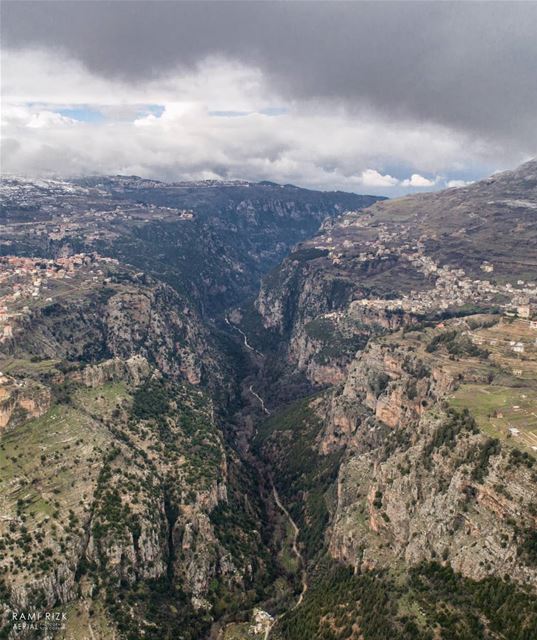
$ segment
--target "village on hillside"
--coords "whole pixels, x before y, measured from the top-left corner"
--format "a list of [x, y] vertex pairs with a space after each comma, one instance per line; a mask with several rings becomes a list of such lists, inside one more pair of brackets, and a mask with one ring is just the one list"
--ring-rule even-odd
[[106, 265], [117, 264], [117, 260], [93, 254], [80, 253], [67, 257], [51, 259], [10, 256], [0, 257], [0, 344], [15, 338], [17, 324], [24, 318], [29, 316], [35, 307], [50, 304], [80, 286], [84, 282], [79, 282], [77, 276], [82, 275], [82, 280], [97, 283], [107, 280], [103, 269]]
[[[422, 235], [416, 240], [405, 225], [399, 225], [395, 230], [382, 223], [375, 226], [375, 236], [371, 239], [363, 238], [357, 243], [352, 239], [345, 238], [345, 229], [351, 227], [367, 228], [368, 217], [357, 212], [354, 218], [352, 213], [341, 220], [342, 237], [324, 236], [316, 239], [315, 248], [328, 251], [328, 257], [336, 267], [351, 258], [355, 264], [393, 260], [404, 261], [411, 268], [435, 283], [432, 287], [401, 294], [398, 298], [367, 297], [354, 302], [364, 307], [393, 312], [400, 311], [416, 315], [424, 315], [459, 308], [467, 305], [497, 307], [507, 315], [528, 319], [537, 318], [537, 282], [528, 282], [519, 279], [512, 283], [498, 283], [490, 279], [470, 278], [463, 268], [451, 268], [447, 265], [441, 265], [426, 253], [425, 249], [428, 236]], [[483, 275], [494, 273], [494, 263], [484, 260], [480, 267]]]

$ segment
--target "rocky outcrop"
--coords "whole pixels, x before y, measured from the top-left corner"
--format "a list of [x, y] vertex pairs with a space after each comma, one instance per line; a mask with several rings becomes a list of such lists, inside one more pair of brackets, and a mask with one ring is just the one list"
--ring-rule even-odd
[[[67, 605], [100, 590], [111, 594], [120, 589], [136, 589], [147, 581], [163, 581], [176, 586], [187, 598], [193, 611], [204, 610], [209, 616], [213, 605], [212, 584], [216, 578], [223, 588], [244, 589], [244, 579], [251, 579], [251, 564], [241, 566], [219, 539], [210, 516], [214, 509], [228, 500], [228, 460], [221, 435], [214, 422], [211, 402], [189, 384], [164, 383], [160, 374], [140, 355], [124, 361], [117, 358], [73, 372], [64, 379], [95, 391], [100, 404], [87, 406], [75, 396], [69, 402], [69, 420], [76, 422], [82, 419], [95, 438], [108, 442], [106, 448], [97, 455], [95, 449], [71, 487], [59, 485], [53, 494], [58, 508], [52, 517], [23, 511], [25, 502], [9, 505], [7, 522], [0, 522], [0, 531], [18, 532], [8, 524], [28, 522], [32, 531], [39, 531], [34, 548], [37, 559], [44, 558], [42, 548], [52, 561], [38, 571], [16, 554], [13, 559], [22, 565], [3, 583], [10, 594], [1, 612], [5, 616], [8, 610], [33, 610], [38, 599], [43, 607]], [[153, 416], [147, 408], [135, 414], [128, 408], [140, 385], [154, 384], [155, 393], [165, 394], [163, 385], [167, 384], [169, 403]], [[50, 501], [47, 485], [51, 480], [35, 472], [30, 480], [40, 500]], [[130, 393], [118, 403], [104, 393], [120, 382]], [[24, 548], [24, 538], [15, 533], [13, 540]], [[64, 471], [71, 454], [61, 456]], [[7, 485], [2, 499], [12, 502]], [[162, 446], [162, 433], [166, 434], [167, 447]], [[51, 416], [50, 422], [53, 429], [57, 417]], [[151, 403], [154, 395], [148, 394], [146, 402]], [[73, 453], [75, 466], [81, 459]], [[105, 402], [113, 402], [108, 410]]]
[[[135, 356], [144, 358], [164, 374], [196, 384], [214, 386], [223, 382], [222, 363], [209, 333], [198, 315], [179, 294], [167, 285], [157, 283], [140, 274], [135, 276], [118, 271], [109, 281], [104, 292], [101, 285], [89, 281], [87, 290], [78, 298], [72, 298], [68, 304], [52, 302], [29, 313], [20, 323], [20, 334], [16, 344], [10, 351], [11, 357], [65, 359], [72, 363], [95, 364], [112, 357], [120, 369], [119, 360], [126, 361]], [[84, 375], [106, 376], [106, 372], [89, 369]]]
[[73, 375], [72, 379], [79, 380], [86, 386], [95, 388], [111, 382], [124, 382], [133, 387], [137, 387], [144, 380], [148, 377], [151, 371], [151, 367], [146, 359], [140, 355], [135, 355], [125, 360], [117, 357], [103, 362], [96, 365], [89, 365]]
[[364, 405], [369, 408], [378, 419], [393, 428], [403, 425], [408, 425], [424, 414], [434, 402], [443, 397], [454, 388], [456, 380], [440, 367], [435, 366], [434, 361], [424, 360], [403, 347], [399, 347], [389, 342], [371, 344], [365, 352], [359, 355], [351, 366], [343, 388], [343, 396], [347, 398], [359, 398]]
[[106, 333], [105, 337], [107, 349], [113, 354], [122, 358], [128, 358], [135, 352], [155, 361], [160, 370], [167, 375], [184, 376], [190, 383], [198, 384], [201, 380], [208, 358], [207, 348], [208, 336], [204, 333], [201, 322], [192, 311], [180, 304], [176, 294], [170, 289], [159, 285], [154, 290], [148, 291], [119, 293], [111, 298], [106, 305], [105, 316]]
[[[416, 314], [400, 312], [396, 313], [386, 308], [371, 308], [360, 303], [368, 298], [370, 292], [364, 285], [367, 281], [367, 274], [358, 269], [356, 273], [352, 269], [342, 270], [335, 266], [327, 251], [308, 247], [303, 249], [299, 247], [296, 252], [284, 261], [281, 266], [264, 280], [255, 303], [255, 308], [265, 328], [281, 337], [281, 349], [290, 365], [297, 370], [303, 372], [314, 385], [332, 385], [343, 381], [348, 367], [358, 350], [362, 349], [371, 336], [392, 331], [417, 323]], [[381, 276], [387, 265], [383, 263], [374, 268]]]
[[7, 428], [23, 421], [29, 418], [36, 418], [42, 416], [49, 408], [51, 401], [51, 396], [50, 389], [36, 381], [28, 380], [17, 382], [14, 379], [7, 376], [3, 376], [0, 385], [0, 430]]
[[[537, 568], [521, 561], [519, 530], [535, 528], [531, 467], [522, 465], [514, 468], [509, 450], [479, 432], [470, 415], [447, 412], [444, 400], [457, 384], [457, 379], [438, 363], [437, 358], [410, 350], [404, 342], [387, 339], [370, 345], [353, 363], [341, 391], [333, 395], [319, 449], [326, 454], [345, 446], [348, 457], [340, 468], [337, 483], [337, 502], [327, 544], [332, 556], [361, 570], [392, 566], [401, 560], [410, 565], [432, 560], [448, 562], [457, 571], [478, 581], [488, 575], [502, 576], [505, 572], [520, 582], [537, 585]], [[389, 426], [391, 434], [378, 446], [364, 450], [363, 446], [378, 423]]]
[[[253, 573], [251, 558], [234, 556], [218, 536], [211, 514], [238, 491], [227, 476], [230, 463], [236, 478], [241, 472], [239, 459], [230, 461], [209, 392], [227, 387], [223, 379], [222, 358], [199, 317], [171, 287], [121, 272], [108, 280], [105, 290], [91, 279], [80, 297], [72, 296], [68, 305], [57, 301], [34, 309], [23, 316], [16, 343], [9, 345], [9, 362], [15, 365], [17, 378], [3, 375], [0, 388], [0, 425], [11, 430], [7, 453], [9, 476], [2, 479], [0, 499], [6, 517], [0, 520], [0, 537], [6, 538], [11, 554], [0, 562], [1, 569], [2, 619], [12, 610], [74, 605], [85, 598], [115, 601], [117, 593], [153, 588], [156, 583], [168, 594], [182, 593], [184, 613], [208, 621], [215, 601], [214, 582], [218, 582], [221, 595], [229, 591], [243, 592]], [[139, 635], [145, 623], [143, 611], [138, 614], [131, 634]], [[29, 423], [28, 418], [44, 417], [41, 423]], [[123, 615], [130, 617], [128, 606]]]
[[[384, 450], [374, 454], [352, 456], [341, 468], [338, 480], [338, 502], [329, 539], [329, 550], [334, 557], [358, 568], [389, 567], [402, 560], [409, 565], [431, 560], [449, 562], [454, 569], [473, 579], [481, 579], [488, 575], [502, 576], [506, 573], [523, 583], [537, 585], [537, 570], [521, 561], [518, 549], [517, 526], [525, 522], [527, 526], [536, 526], [527, 509], [533, 502], [529, 469], [510, 470], [506, 451], [491, 458], [489, 471], [484, 482], [476, 482], [472, 475], [472, 464], [462, 463], [474, 448], [483, 445], [483, 436], [476, 435], [462, 439], [447, 457], [440, 452], [433, 455], [432, 466], [427, 468], [424, 462], [424, 444], [418, 443], [401, 452], [394, 453], [386, 461]], [[421, 420], [419, 437], [426, 443], [439, 423]]]

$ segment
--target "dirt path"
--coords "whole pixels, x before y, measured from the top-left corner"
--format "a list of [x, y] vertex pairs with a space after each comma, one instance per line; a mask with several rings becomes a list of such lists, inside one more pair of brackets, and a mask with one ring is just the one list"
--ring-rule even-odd
[[298, 538], [300, 533], [300, 529], [296, 524], [288, 511], [281, 501], [278, 493], [274, 485], [272, 485], [274, 498], [277, 505], [287, 518], [292, 527], [294, 533], [292, 546], [293, 552], [297, 558], [302, 569], [301, 581], [302, 589], [297, 601], [291, 610], [296, 609], [302, 602], [308, 587], [304, 559], [298, 547]]
[[250, 385], [249, 388], [250, 393], [256, 397], [259, 401], [261, 405], [262, 409], [267, 415], [271, 415], [270, 411], [266, 408], [264, 401], [253, 389], [253, 385]]
[[240, 333], [243, 338], [244, 344], [246, 348], [263, 358], [266, 357], [249, 344], [246, 334], [237, 326], [233, 324], [228, 320], [227, 316], [225, 316], [225, 320], [226, 324]]
[[88, 617], [88, 630], [90, 634], [91, 638], [91, 640], [96, 640], [96, 639], [91, 622], [90, 606], [88, 602], [86, 602], [85, 605], [86, 612]]
[[[302, 570], [301, 577], [301, 582], [302, 588], [296, 603], [291, 607], [290, 611], [292, 611], [301, 605], [308, 588], [307, 575], [303, 558], [298, 546], [298, 538], [301, 531], [282, 502], [273, 483], [272, 485], [273, 495], [276, 504], [290, 523], [293, 530], [293, 535], [292, 550], [298, 561]], [[280, 615], [274, 617], [272, 621], [265, 631], [264, 640], [268, 640], [271, 632]]]

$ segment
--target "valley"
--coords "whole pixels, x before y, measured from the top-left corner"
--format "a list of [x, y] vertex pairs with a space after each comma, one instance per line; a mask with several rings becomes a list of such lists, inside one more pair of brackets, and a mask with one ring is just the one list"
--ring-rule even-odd
[[[537, 164], [533, 162], [466, 187], [390, 200], [338, 192], [324, 193], [266, 183], [230, 182], [171, 183], [119, 176], [63, 181], [4, 180], [1, 192], [0, 277], [0, 638], [171, 640], [530, 640], [537, 632]], [[12, 612], [66, 612], [66, 624], [14, 630]]]

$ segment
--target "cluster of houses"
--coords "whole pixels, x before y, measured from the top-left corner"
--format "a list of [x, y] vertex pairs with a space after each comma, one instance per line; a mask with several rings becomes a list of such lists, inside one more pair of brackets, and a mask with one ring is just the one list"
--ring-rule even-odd
[[440, 266], [431, 258], [417, 252], [404, 255], [415, 269], [427, 275], [434, 275], [436, 279], [433, 288], [417, 291], [412, 290], [407, 294], [403, 294], [399, 299], [391, 300], [378, 299], [360, 301], [365, 306], [382, 307], [393, 310], [398, 309], [418, 315], [469, 305], [495, 305], [500, 300], [508, 300], [497, 305], [503, 308], [504, 314], [531, 320], [537, 316], [537, 284], [519, 281], [516, 288], [509, 284], [493, 284], [489, 280], [473, 279], [467, 276], [463, 269], [453, 269], [447, 266]]
[[[88, 231], [88, 225], [92, 228], [96, 238], [110, 233], [110, 229], [104, 229], [102, 234], [94, 222], [114, 222], [118, 217], [128, 220], [148, 222], [155, 216], [188, 221], [194, 219], [196, 214], [193, 210], [116, 199], [101, 185], [90, 188], [73, 183], [57, 180], [29, 180], [17, 177], [5, 177], [0, 182], [0, 198], [5, 209], [28, 214], [36, 222], [31, 228], [25, 227], [23, 232], [39, 236], [47, 235], [51, 240], [60, 240], [81, 231]], [[114, 181], [114, 191], [121, 193], [128, 188], [162, 186], [162, 183], [134, 178], [126, 178], [116, 177]]]
[[79, 253], [68, 257], [49, 259], [12, 256], [0, 257], [0, 344], [12, 338], [17, 320], [28, 313], [32, 305], [39, 301], [52, 302], [53, 296], [51, 284], [55, 281], [68, 280], [72, 279], [80, 268], [85, 267], [94, 268], [91, 272], [93, 279], [97, 280], [103, 277], [104, 273], [99, 267], [105, 264], [118, 263], [115, 259], [101, 257], [96, 254]]
[[[498, 284], [486, 279], [470, 278], [462, 268], [452, 268], [446, 265], [442, 266], [425, 253], [426, 242], [429, 238], [423, 235], [417, 239], [410, 234], [408, 229], [398, 227], [396, 231], [384, 225], [375, 226], [375, 239], [362, 238], [358, 248], [354, 239], [325, 236], [323, 244], [318, 243], [315, 248], [328, 250], [328, 256], [336, 266], [341, 264], [343, 258], [358, 262], [385, 261], [391, 259], [406, 261], [413, 269], [434, 280], [434, 286], [420, 290], [412, 290], [396, 299], [370, 298], [361, 300], [356, 303], [364, 307], [378, 310], [399, 311], [420, 315], [465, 305], [493, 305], [502, 307], [505, 314], [537, 322], [537, 283], [520, 280], [515, 283]], [[343, 221], [343, 227], [355, 226], [367, 227], [367, 220], [350, 218]], [[481, 270], [485, 273], [492, 273], [495, 265], [488, 261], [482, 261]]]

